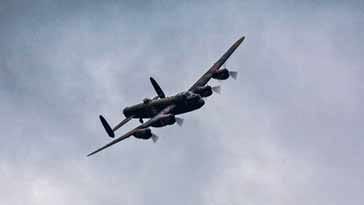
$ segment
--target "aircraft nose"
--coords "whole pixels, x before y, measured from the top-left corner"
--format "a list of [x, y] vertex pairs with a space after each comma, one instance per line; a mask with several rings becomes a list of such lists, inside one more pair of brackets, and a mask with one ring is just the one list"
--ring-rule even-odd
[[197, 104], [200, 104], [201, 108], [205, 103], [205, 102], [203, 98], [199, 98], [201, 99], [197, 102], [200, 102]]
[[124, 116], [127, 117], [129, 116], [130, 112], [128, 111], [130, 111], [129, 107], [125, 107], [122, 112], [123, 112]]

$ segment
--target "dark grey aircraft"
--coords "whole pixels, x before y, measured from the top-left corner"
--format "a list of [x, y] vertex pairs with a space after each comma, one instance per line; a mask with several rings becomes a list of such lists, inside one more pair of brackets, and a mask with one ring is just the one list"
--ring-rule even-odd
[[[246, 37], [243, 36], [232, 45], [215, 64], [192, 85], [188, 90], [169, 97], [166, 96], [156, 81], [152, 78], [150, 78], [151, 83], [157, 94], [157, 96], [151, 99], [145, 98], [142, 103], [127, 107], [122, 111], [126, 118], [113, 128], [111, 127], [102, 115], [99, 116], [102, 124], [108, 134], [113, 139], [115, 135], [114, 132], [133, 118], [139, 119], [142, 124], [123, 135], [111, 141], [111, 142], [87, 155], [90, 156], [131, 136], [133, 136], [139, 139], [152, 139], [154, 143], [158, 140], [158, 136], [153, 133], [149, 127], [162, 127], [174, 124], [176, 123], [180, 125], [183, 123], [183, 119], [176, 117], [176, 115], [186, 113], [201, 108], [205, 103], [203, 98], [211, 96], [214, 91], [219, 92], [220, 87], [213, 87], [206, 85], [211, 78], [219, 80], [225, 80], [231, 77], [235, 79], [238, 72], [230, 71], [226, 68], [220, 69], [231, 55]], [[149, 118], [149, 120], [143, 123], [143, 118]]]

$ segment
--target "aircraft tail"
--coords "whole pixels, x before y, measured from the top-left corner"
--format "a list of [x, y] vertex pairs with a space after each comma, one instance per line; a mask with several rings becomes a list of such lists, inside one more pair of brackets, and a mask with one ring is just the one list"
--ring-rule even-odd
[[113, 128], [111, 128], [111, 127], [104, 117], [101, 114], [99, 117], [102, 124], [104, 128], [108, 135], [112, 138], [116, 137], [115, 136], [114, 132], [128, 122], [134, 117], [132, 116], [130, 116], [126, 118], [123, 120]]
[[113, 131], [108, 123], [105, 118], [101, 115], [99, 117], [102, 124], [105, 130], [110, 137], [113, 138], [115, 137], [114, 131]]
[[166, 97], [163, 91], [157, 82], [154, 78], [150, 77], [150, 79], [151, 83], [159, 98], [164, 98]]
[[114, 132], [122, 126], [131, 120], [134, 116], [132, 115], [128, 117], [123, 120], [112, 129], [113, 133]]

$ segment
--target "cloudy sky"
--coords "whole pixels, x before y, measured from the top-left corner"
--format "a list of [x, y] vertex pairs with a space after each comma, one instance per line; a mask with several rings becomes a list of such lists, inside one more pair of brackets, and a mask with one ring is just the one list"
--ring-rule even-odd
[[[80, 205], [117, 204], [226, 204], [239, 205], [344, 204], [357, 205], [364, 203], [364, 131], [363, 127], [364, 75], [364, 3], [360, 1], [200, 1], [81, 1], [5, 1], [0, 2], [0, 204], [13, 205], [53, 205], [76, 204]], [[85, 154], [110, 141], [96, 117], [102, 112], [113, 125], [122, 118], [121, 110], [124, 106], [140, 102], [143, 98], [155, 95], [148, 79], [151, 75], [158, 80], [168, 95], [187, 89], [236, 40], [243, 35], [247, 38], [229, 60], [227, 66], [240, 72], [238, 81], [211, 82], [211, 85], [222, 84], [223, 94], [212, 96], [201, 110], [183, 115], [185, 122], [183, 128], [176, 126], [153, 130], [162, 138], [156, 144], [131, 138], [90, 158], [86, 158]], [[136, 126], [139, 122], [133, 122], [119, 130], [118, 135]]]

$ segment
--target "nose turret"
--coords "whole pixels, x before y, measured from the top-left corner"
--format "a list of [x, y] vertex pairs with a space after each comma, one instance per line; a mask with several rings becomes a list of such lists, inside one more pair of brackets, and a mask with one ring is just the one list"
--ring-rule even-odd
[[133, 111], [132, 107], [125, 107], [122, 112], [123, 112], [124, 116], [126, 117], [130, 117], [131, 116]]

